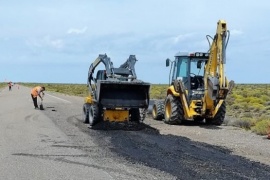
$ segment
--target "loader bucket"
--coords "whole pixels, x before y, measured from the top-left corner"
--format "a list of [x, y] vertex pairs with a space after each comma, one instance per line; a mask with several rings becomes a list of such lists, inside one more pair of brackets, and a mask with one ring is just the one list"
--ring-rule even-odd
[[96, 95], [98, 103], [100, 103], [103, 107], [110, 108], [147, 108], [149, 104], [149, 96], [150, 84], [148, 83], [136, 81], [104, 81], [102, 80], [97, 82], [97, 88]]

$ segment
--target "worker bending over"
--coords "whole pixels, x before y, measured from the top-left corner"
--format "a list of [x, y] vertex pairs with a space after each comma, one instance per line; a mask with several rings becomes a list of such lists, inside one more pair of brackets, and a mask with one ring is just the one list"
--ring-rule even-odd
[[42, 102], [44, 94], [43, 90], [44, 91], [45, 91], [45, 87], [43, 86], [37, 86], [31, 90], [31, 97], [32, 97], [35, 109], [38, 109], [37, 98], [39, 96]]

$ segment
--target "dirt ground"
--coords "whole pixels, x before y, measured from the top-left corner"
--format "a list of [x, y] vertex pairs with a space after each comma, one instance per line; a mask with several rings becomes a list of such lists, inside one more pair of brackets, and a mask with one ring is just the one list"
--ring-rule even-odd
[[202, 124], [196, 124], [192, 122], [187, 122], [182, 125], [168, 125], [161, 121], [154, 121], [149, 114], [144, 123], [159, 130], [160, 134], [170, 134], [172, 135], [186, 137], [193, 141], [202, 142], [209, 144], [223, 147], [227, 148], [231, 150], [233, 154], [248, 158], [248, 159], [270, 165], [270, 140], [265, 137], [267, 136], [261, 136], [246, 130], [239, 128], [231, 126], [224, 126], [226, 125], [218, 126], [210, 126]]

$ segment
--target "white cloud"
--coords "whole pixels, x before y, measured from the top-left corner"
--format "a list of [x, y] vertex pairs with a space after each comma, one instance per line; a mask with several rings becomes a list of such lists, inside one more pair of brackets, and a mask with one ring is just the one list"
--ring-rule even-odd
[[54, 48], [59, 49], [63, 48], [64, 45], [63, 40], [59, 39], [54, 39], [56, 40], [50, 40], [48, 41], [48, 45]]
[[176, 43], [183, 41], [194, 36], [194, 33], [189, 33], [187, 34], [179, 35], [175, 37], [173, 37], [173, 42]]
[[244, 32], [240, 30], [232, 29], [234, 30], [230, 30], [230, 34], [233, 35], [242, 35]]
[[51, 38], [48, 34], [48, 36], [46, 36], [40, 39], [35, 39], [37, 38], [31, 39], [26, 41], [26, 44], [29, 46], [31, 46], [39, 48], [49, 47], [55, 49], [62, 49], [64, 46], [64, 41], [61, 39], [55, 39]]
[[67, 31], [67, 34], [83, 34], [87, 31], [88, 27], [85, 27], [81, 29], [71, 28]]

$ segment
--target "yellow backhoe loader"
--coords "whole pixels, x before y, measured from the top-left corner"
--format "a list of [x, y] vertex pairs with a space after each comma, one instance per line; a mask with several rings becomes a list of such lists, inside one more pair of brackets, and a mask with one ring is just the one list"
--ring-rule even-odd
[[[166, 60], [166, 66], [171, 65], [170, 78], [171, 80], [170, 85], [167, 90], [167, 96], [165, 100], [161, 100], [155, 101], [152, 111], [152, 119], [159, 120], [163, 119], [166, 124], [178, 124], [185, 120], [192, 120], [200, 122], [204, 120], [208, 124], [221, 125], [224, 120], [226, 112], [226, 98], [234, 85], [233, 81], [229, 82], [225, 75], [226, 53], [226, 49], [230, 35], [227, 29], [227, 23], [223, 20], [219, 20], [217, 24], [217, 29], [214, 38], [208, 35], [206, 36], [210, 46], [209, 52], [194, 52], [190, 53], [180, 52], [175, 55], [175, 59], [173, 62], [169, 59]], [[211, 43], [209, 38], [213, 41]]]

